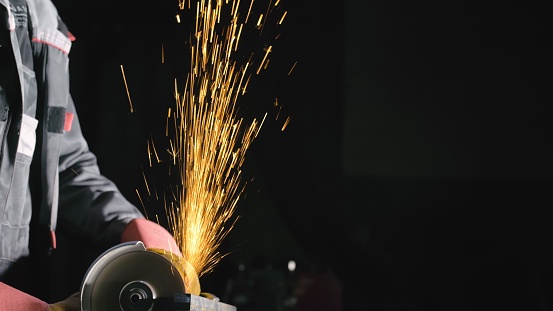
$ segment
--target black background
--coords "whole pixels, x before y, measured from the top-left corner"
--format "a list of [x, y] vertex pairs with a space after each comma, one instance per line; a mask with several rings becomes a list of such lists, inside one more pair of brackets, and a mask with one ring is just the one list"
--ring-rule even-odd
[[[481, 310], [496, 309], [553, 310], [553, 281], [550, 220], [552, 175], [551, 76], [550, 20], [544, 4], [520, 1], [484, 2], [389, 1], [282, 1], [281, 11], [289, 11], [285, 23], [276, 30], [282, 34], [275, 40], [269, 68], [255, 79], [248, 94], [238, 101], [247, 119], [269, 113], [270, 117], [249, 151], [244, 168], [246, 179], [253, 178], [237, 211], [241, 218], [221, 249], [230, 253], [202, 282], [202, 287], [238, 305], [240, 310], [280, 310], [275, 303], [242, 305], [233, 300], [226, 285], [237, 276], [240, 263], [249, 271], [282, 272], [290, 259], [298, 262], [298, 271], [334, 276], [341, 283], [342, 310]], [[142, 169], [147, 166], [147, 139], [164, 131], [167, 107], [173, 104], [173, 79], [184, 77], [188, 58], [183, 53], [189, 24], [176, 25], [177, 1], [112, 1], [108, 3], [56, 0], [61, 16], [76, 37], [71, 53], [72, 89], [84, 132], [104, 174], [114, 180], [130, 201], [140, 206], [135, 190], [143, 188]], [[252, 295], [268, 301], [274, 298], [276, 282], [259, 283]], [[120, 68], [123, 64], [135, 111], [131, 114]], [[282, 116], [276, 121], [273, 99], [279, 98]], [[245, 42], [243, 48], [259, 51], [259, 42]], [[279, 131], [286, 115], [292, 119], [285, 131]], [[165, 64], [161, 64], [161, 44], [166, 48]], [[297, 60], [293, 75], [286, 74]]]

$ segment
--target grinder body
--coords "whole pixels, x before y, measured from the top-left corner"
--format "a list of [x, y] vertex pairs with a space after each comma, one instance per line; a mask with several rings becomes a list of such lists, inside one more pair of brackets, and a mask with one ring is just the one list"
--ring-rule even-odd
[[142, 242], [138, 241], [119, 244], [109, 249], [97, 258], [89, 268], [83, 280], [81, 287], [81, 310], [86, 311], [115, 310], [130, 311], [142, 311], [171, 310], [171, 306], [176, 298], [175, 304], [179, 304], [182, 300], [186, 300], [184, 283], [180, 274], [170, 261], [158, 254], [147, 250]]
[[99, 256], [88, 269], [82, 282], [80, 294], [82, 311], [233, 311], [237, 311], [236, 307], [219, 301], [192, 294], [187, 294], [182, 274], [167, 257], [155, 252], [147, 250], [141, 241], [123, 243], [110, 248]]

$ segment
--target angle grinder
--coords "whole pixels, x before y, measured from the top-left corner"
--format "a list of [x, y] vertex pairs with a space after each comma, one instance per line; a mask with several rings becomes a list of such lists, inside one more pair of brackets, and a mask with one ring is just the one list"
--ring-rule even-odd
[[95, 260], [86, 273], [81, 286], [81, 310], [86, 311], [112, 310], [133, 311], [180, 310], [186, 310], [187, 297], [182, 276], [177, 269], [168, 259], [161, 255], [147, 250], [142, 242], [138, 241], [119, 244], [107, 250]]
[[92, 264], [86, 273], [81, 286], [81, 311], [193, 311], [197, 310], [208, 311], [237, 311], [236, 307], [219, 301], [202, 293], [198, 295], [189, 293], [196, 291], [187, 289], [184, 281], [186, 272], [174, 265], [170, 257], [156, 250], [148, 250], [141, 241], [122, 243], [111, 248], [100, 255]]

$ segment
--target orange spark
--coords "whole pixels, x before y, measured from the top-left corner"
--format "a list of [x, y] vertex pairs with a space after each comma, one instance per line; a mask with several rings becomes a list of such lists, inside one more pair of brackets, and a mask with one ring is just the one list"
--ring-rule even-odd
[[130, 94], [128, 87], [124, 70], [123, 65], [120, 65], [121, 70], [125, 86], [126, 91], [128, 98], [130, 106], [130, 112], [133, 113], [134, 111], [131, 99]]
[[[194, 268], [199, 277], [207, 273], [227, 254], [221, 254], [217, 248], [232, 229], [237, 219], [232, 217], [239, 201], [243, 196], [247, 183], [242, 183], [242, 168], [247, 150], [260, 131], [267, 116], [267, 112], [261, 121], [254, 119], [248, 123], [238, 116], [237, 102], [240, 96], [245, 94], [256, 66], [258, 75], [262, 68], [266, 69], [270, 62], [268, 57], [273, 48], [270, 44], [262, 53], [251, 53], [249, 58], [243, 65], [235, 60], [244, 58], [234, 56], [242, 36], [248, 34], [245, 28], [255, 0], [250, 1], [244, 24], [239, 22], [240, 0], [198, 0], [192, 12], [195, 16], [194, 32], [190, 37], [190, 69], [180, 90], [175, 79], [174, 91], [175, 107], [167, 112], [165, 135], [168, 139], [167, 155], [172, 159], [167, 168], [178, 173], [179, 182], [171, 187], [170, 193], [163, 193], [163, 203], [170, 228], [183, 256]], [[260, 15], [257, 24], [251, 25], [254, 30], [263, 28], [272, 10], [272, 0], [266, 13]], [[191, 1], [179, 0], [179, 9], [190, 8]], [[152, 151], [157, 155], [153, 141], [148, 146], [150, 164]], [[164, 62], [164, 48], [162, 44], [162, 62]], [[222, 9], [230, 3], [229, 10]], [[254, 54], [263, 60], [254, 59]], [[230, 23], [220, 25], [228, 19]], [[285, 12], [279, 23], [284, 20]], [[141, 203], [142, 199], [137, 191]]]
[[260, 70], [262, 69], [263, 65], [266, 60], [268, 55], [272, 50], [272, 46], [270, 46], [266, 49], [265, 50], [265, 54], [263, 59], [256, 73], [259, 74]]
[[145, 215], [146, 218], [148, 218], [148, 216], [145, 206], [138, 190], [139, 189], [135, 189], [136, 193], [143, 208]]
[[258, 17], [258, 21], [256, 25], [259, 29], [260, 25], [261, 27], [261, 23], [263, 19], [263, 14], [260, 14], [259, 19]]
[[297, 63], [297, 61], [296, 61], [291, 68], [288, 74], [289, 76], [291, 74], [295, 67]]
[[283, 125], [281, 129], [281, 131], [284, 131], [288, 125], [290, 121], [290, 119], [292, 118], [288, 117]]
[[279, 21], [278, 23], [279, 25], [282, 24], [283, 21], [287, 14], [287, 11], [285, 11], [283, 15]]
[[245, 21], [246, 24], [248, 21], [248, 19], [250, 15], [254, 0], [252, 0], [250, 4], [250, 6], [247, 13]]

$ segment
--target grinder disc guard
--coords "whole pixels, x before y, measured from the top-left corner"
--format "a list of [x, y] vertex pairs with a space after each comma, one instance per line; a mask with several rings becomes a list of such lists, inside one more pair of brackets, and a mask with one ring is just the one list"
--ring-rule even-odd
[[172, 298], [175, 293], [185, 293], [185, 288], [183, 280], [177, 268], [167, 259], [161, 255], [146, 250], [141, 241], [120, 244], [111, 248], [98, 257], [90, 267], [85, 275], [81, 288], [81, 310], [86, 311], [101, 311], [112, 310], [135, 311], [146, 311], [151, 310], [154, 299], [167, 298]]

